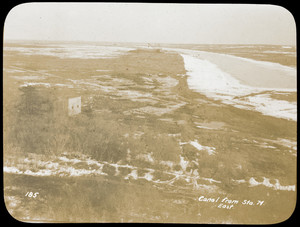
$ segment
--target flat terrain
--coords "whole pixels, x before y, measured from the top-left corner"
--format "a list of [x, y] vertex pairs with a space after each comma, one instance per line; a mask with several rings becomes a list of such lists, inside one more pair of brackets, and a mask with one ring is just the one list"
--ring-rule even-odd
[[[58, 45], [35, 45], [9, 44], [4, 51], [3, 73], [4, 103], [3, 107], [4, 125], [4, 191], [6, 206], [9, 213], [18, 220], [32, 222], [144, 222], [167, 223], [276, 223], [287, 219], [292, 213], [296, 204], [297, 121], [266, 115], [252, 109], [242, 109], [212, 98], [189, 88], [187, 80], [187, 73], [182, 56], [178, 53], [157, 48], [133, 48], [104, 57], [84, 57], [76, 55], [72, 48], [62, 48]], [[81, 96], [82, 104], [82, 113], [69, 117], [67, 113], [67, 98]], [[267, 92], [272, 98], [279, 101], [297, 102], [295, 92]], [[39, 193], [34, 197], [27, 192]], [[81, 47], [90, 52], [93, 48]], [[100, 52], [108, 48], [98, 47]]]

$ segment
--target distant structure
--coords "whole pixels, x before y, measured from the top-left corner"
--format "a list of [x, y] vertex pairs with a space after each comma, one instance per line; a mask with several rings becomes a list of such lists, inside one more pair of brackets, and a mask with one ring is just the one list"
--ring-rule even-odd
[[81, 95], [80, 97], [70, 98], [68, 100], [68, 115], [71, 116], [76, 115], [80, 113], [81, 113]]
[[148, 43], [148, 48], [154, 49], [152, 48], [154, 48], [152, 44]]

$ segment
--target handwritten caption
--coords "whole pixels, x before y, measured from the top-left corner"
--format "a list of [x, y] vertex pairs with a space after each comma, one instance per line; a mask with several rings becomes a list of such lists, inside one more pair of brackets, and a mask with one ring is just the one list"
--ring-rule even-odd
[[244, 206], [262, 206], [266, 203], [262, 200], [258, 200], [252, 201], [247, 199], [243, 200], [229, 199], [231, 198], [225, 197], [218, 197], [214, 198], [210, 197], [206, 197], [202, 195], [198, 198], [199, 203], [200, 202], [211, 203], [217, 204], [217, 208], [224, 209], [233, 209], [235, 206], [236, 205], [240, 204]]
[[24, 197], [35, 198], [38, 196], [39, 192], [34, 192], [36, 193], [32, 192], [28, 192], [24, 195], [26, 196]]

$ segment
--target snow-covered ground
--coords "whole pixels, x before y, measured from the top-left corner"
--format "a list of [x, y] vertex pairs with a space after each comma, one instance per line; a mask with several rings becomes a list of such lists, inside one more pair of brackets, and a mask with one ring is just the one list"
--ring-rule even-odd
[[166, 50], [179, 52], [183, 58], [188, 77], [187, 81], [190, 88], [199, 92], [203, 93], [209, 97], [214, 99], [221, 100], [223, 103], [232, 105], [238, 108], [260, 111], [262, 114], [297, 121], [297, 102], [292, 102], [271, 98], [270, 94], [257, 94], [264, 91], [285, 92], [296, 92], [296, 69], [291, 67], [285, 66], [275, 63], [260, 61], [223, 54], [212, 53], [201, 51], [190, 50], [170, 48], [165, 48]]
[[[217, 189], [217, 185], [223, 182], [210, 178], [201, 177], [196, 169], [188, 172], [186, 169], [190, 164], [181, 155], [179, 165], [183, 168], [176, 172], [172, 167], [177, 163], [161, 163], [169, 165], [171, 169], [164, 171], [153, 168], [140, 168], [129, 164], [113, 163], [102, 161], [98, 161], [87, 157], [75, 158], [69, 158], [65, 156], [61, 156], [54, 160], [44, 161], [33, 158], [25, 158], [20, 166], [7, 166], [5, 165], [3, 169], [4, 173], [12, 173], [21, 175], [40, 176], [59, 176], [61, 177], [66, 176], [75, 177], [92, 175], [97, 176], [108, 176], [111, 174], [117, 176], [121, 174], [126, 181], [130, 179], [135, 180], [143, 179], [156, 184], [165, 184], [172, 186], [176, 181], [181, 180], [186, 181], [187, 185], [195, 189], [208, 189], [210, 192]], [[281, 185], [278, 179], [274, 179], [264, 178], [263, 182], [259, 182], [252, 177], [247, 180], [244, 179], [240, 180], [232, 180], [236, 183], [242, 184], [246, 183], [250, 187], [261, 185], [271, 188], [275, 190], [295, 191], [295, 185]], [[195, 147], [200, 151], [207, 151], [210, 155], [215, 152], [215, 148], [200, 145], [197, 141], [191, 141], [186, 143], [182, 143], [182, 145], [188, 143]], [[163, 180], [153, 175], [157, 172], [166, 176], [169, 176], [169, 180]], [[156, 161], [149, 153], [143, 157], [152, 163]], [[104, 165], [114, 167], [114, 171], [108, 172], [104, 169]], [[128, 174], [123, 175], [122, 172], [125, 169], [130, 170]], [[275, 180], [274, 184], [270, 181]], [[142, 170], [142, 174], [138, 172]]]
[[115, 46], [90, 45], [78, 45], [66, 44], [64, 45], [57, 45], [53, 46], [49, 45], [46, 47], [4, 47], [4, 51], [16, 51], [22, 54], [27, 55], [40, 55], [53, 56], [61, 58], [78, 58], [89, 59], [106, 58], [117, 57], [122, 54], [126, 53], [127, 51], [134, 50], [134, 48]]

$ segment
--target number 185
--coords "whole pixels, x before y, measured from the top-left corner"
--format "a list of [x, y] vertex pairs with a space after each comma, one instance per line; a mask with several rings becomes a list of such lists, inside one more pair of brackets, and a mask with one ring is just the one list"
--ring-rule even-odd
[[30, 192], [28, 192], [24, 195], [31, 198], [32, 196], [32, 198], [36, 198], [39, 193], [40, 192], [34, 192], [36, 193]]

